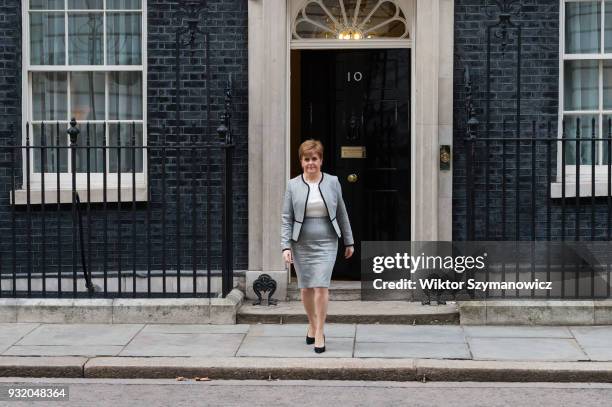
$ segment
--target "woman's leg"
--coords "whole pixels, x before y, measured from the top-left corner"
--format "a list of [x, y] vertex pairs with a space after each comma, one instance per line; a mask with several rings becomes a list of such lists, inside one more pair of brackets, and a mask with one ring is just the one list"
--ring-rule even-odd
[[315, 311], [317, 316], [316, 323], [315, 346], [318, 347], [322, 347], [324, 344], [324, 326], [327, 313], [328, 302], [329, 298], [329, 292], [327, 287], [315, 287], [314, 290], [314, 295]]
[[316, 332], [316, 319], [315, 304], [314, 300], [315, 296], [314, 292], [315, 288], [301, 288], [301, 297], [309, 322], [308, 335], [313, 337]]

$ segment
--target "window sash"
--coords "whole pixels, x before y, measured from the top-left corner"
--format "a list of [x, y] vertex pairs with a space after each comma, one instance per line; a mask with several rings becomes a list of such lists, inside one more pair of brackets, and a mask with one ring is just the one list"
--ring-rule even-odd
[[[612, 1], [606, 0], [598, 0], [600, 5], [599, 42], [599, 53], [566, 53], [566, 28], [567, 22], [566, 13], [567, 3], [586, 3], [593, 2], [593, 0], [560, 0], [560, 39], [559, 44], [561, 57], [559, 61], [559, 93], [558, 138], [563, 138], [563, 121], [573, 120], [577, 116], [596, 117], [596, 137], [600, 139], [609, 137], [605, 124], [606, 116], [612, 116], [612, 109], [604, 109], [604, 89], [603, 68], [605, 61], [612, 60], [611, 44], [606, 48], [606, 13], [612, 12]], [[573, 110], [567, 110], [565, 104], [566, 91], [565, 86], [565, 65], [567, 61], [578, 61], [576, 60], [598, 61], [598, 94], [597, 109]], [[580, 170], [580, 182], [591, 181], [593, 164], [571, 164], [565, 163], [566, 182], [576, 182], [576, 177], [578, 166]], [[596, 181], [607, 180], [607, 164], [602, 164], [604, 153], [607, 148], [607, 140], [602, 140], [595, 143], [602, 145], [596, 157], [595, 174]], [[561, 182], [562, 153], [562, 142], [557, 150], [557, 181]], [[569, 138], [575, 138], [575, 134], [565, 134]], [[584, 136], [590, 138], [590, 133]]]
[[[135, 61], [133, 65], [142, 65], [145, 45], [144, 34], [146, 30], [145, 23], [145, 9], [131, 10], [67, 10], [27, 10], [25, 14], [27, 19], [26, 29], [29, 39], [31, 28], [31, 18], [36, 15], [45, 16], [51, 15], [62, 19], [63, 27], [62, 36], [58, 46], [63, 46], [63, 56], [58, 59], [58, 64], [49, 65], [55, 67], [82, 65], [80, 66], [123, 66], [114, 60], [109, 62], [109, 51], [114, 50], [114, 44], [109, 43], [109, 41], [125, 40], [136, 35], [140, 36], [140, 57], [140, 61]], [[77, 64], [81, 60], [77, 58], [76, 50], [73, 46], [78, 39], [79, 30], [71, 29], [73, 20], [87, 15], [101, 18], [102, 26], [97, 32], [101, 31], [101, 35], [96, 35], [95, 40], [101, 42], [101, 61], [96, 60], [93, 64]], [[119, 32], [115, 29], [116, 25], [109, 21], [121, 21], [122, 15], [124, 21], [129, 21], [136, 24], [133, 28], [139, 28], [138, 32]], [[33, 64], [28, 51], [27, 59], [28, 65], [33, 67], [44, 66], [45, 58], [41, 56], [39, 64]], [[44, 44], [48, 42], [43, 31], [40, 39]], [[29, 44], [27, 51], [31, 50], [33, 44]], [[131, 18], [140, 16], [140, 20]]]
[[[77, 121], [81, 132], [78, 144], [85, 143], [84, 135], [86, 123], [107, 123], [106, 141], [108, 145], [112, 145], [110, 131], [111, 123], [121, 123], [121, 126], [131, 126], [132, 122], [141, 127], [141, 145], [147, 146], [146, 121], [146, 98], [147, 92], [146, 75], [146, 40], [147, 36], [146, 23], [146, 0], [140, 0], [140, 8], [110, 9], [68, 9], [67, 0], [63, 0], [64, 8], [29, 10], [30, 0], [26, 0], [22, 12], [23, 23], [22, 28], [22, 44], [24, 52], [23, 77], [22, 86], [24, 97], [22, 101], [23, 111], [22, 131], [23, 137], [21, 145], [25, 145], [26, 135], [26, 122], [29, 126], [40, 124], [42, 120], [32, 120], [32, 79], [31, 74], [35, 72], [67, 72], [69, 77], [71, 72], [105, 72], [105, 81], [105, 117], [101, 120]], [[68, 30], [64, 31], [66, 57], [63, 65], [31, 65], [30, 52], [30, 16], [34, 13], [50, 12], [63, 14], [67, 23], [68, 16], [75, 13], [99, 13], [104, 15], [103, 44], [104, 61], [106, 64], [106, 55], [108, 46], [106, 38], [106, 15], [113, 13], [139, 13], [140, 19], [140, 65], [68, 65]], [[108, 77], [111, 72], [131, 72], [140, 72], [141, 84], [141, 97], [140, 104], [142, 112], [140, 119], [113, 120], [109, 119], [108, 106]], [[30, 179], [32, 184], [40, 183], [44, 173], [46, 188], [55, 187], [57, 172], [34, 172], [34, 151], [38, 150], [40, 156], [40, 149], [30, 148]], [[142, 185], [146, 180], [146, 147], [139, 150], [142, 157], [138, 161], [138, 170], [136, 174], [137, 185]], [[109, 152], [117, 149], [108, 147], [106, 157], [107, 186], [111, 187], [117, 184], [117, 172], [111, 172], [110, 161], [114, 160]], [[68, 173], [60, 172], [60, 184], [62, 188], [70, 187], [72, 182], [70, 150], [67, 150], [67, 165], [69, 169]], [[101, 185], [103, 177], [102, 173], [90, 172], [91, 186]], [[132, 180], [132, 173], [131, 169], [127, 172], [121, 171], [122, 185], [131, 186]], [[87, 174], [76, 172], [77, 186], [84, 187], [87, 181]], [[60, 120], [60, 131], [65, 132], [61, 136], [68, 140], [66, 120]], [[125, 155], [131, 148], [126, 148], [121, 151], [123, 164]], [[34, 141], [31, 126], [30, 128], [30, 146]], [[132, 4], [137, 0], [127, 0], [122, 3]], [[112, 0], [103, 0], [105, 7]], [[24, 151], [24, 160], [23, 169], [25, 174], [26, 168]], [[55, 120], [45, 121], [54, 124]], [[70, 85], [67, 90], [70, 95]]]

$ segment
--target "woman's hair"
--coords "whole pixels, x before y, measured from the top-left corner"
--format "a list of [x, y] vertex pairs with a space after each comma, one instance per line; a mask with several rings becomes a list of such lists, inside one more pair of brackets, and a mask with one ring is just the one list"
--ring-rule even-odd
[[298, 151], [300, 161], [306, 154], [313, 153], [318, 155], [322, 160], [324, 151], [322, 143], [318, 140], [308, 139], [301, 144]]

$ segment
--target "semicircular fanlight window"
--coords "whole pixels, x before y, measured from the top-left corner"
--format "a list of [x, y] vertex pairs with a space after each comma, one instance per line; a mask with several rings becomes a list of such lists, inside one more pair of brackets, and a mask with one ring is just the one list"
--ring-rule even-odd
[[408, 26], [405, 15], [395, 0], [308, 0], [299, 11], [293, 25], [293, 39], [324, 39], [363, 40], [378, 38], [388, 38], [405, 39], [409, 38]]

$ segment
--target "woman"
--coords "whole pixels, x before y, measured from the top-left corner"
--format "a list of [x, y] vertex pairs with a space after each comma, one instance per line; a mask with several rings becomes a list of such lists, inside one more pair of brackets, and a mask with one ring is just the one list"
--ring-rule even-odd
[[347, 259], [353, 255], [354, 250], [352, 233], [338, 177], [320, 171], [323, 161], [323, 146], [319, 141], [310, 139], [302, 143], [298, 151], [303, 173], [288, 181], [282, 212], [281, 239], [283, 257], [286, 263], [293, 263], [296, 270], [302, 300], [309, 322], [306, 338], [306, 344], [315, 344], [314, 351], [319, 354], [325, 351], [324, 325], [327, 313], [328, 289], [337, 254], [338, 238], [342, 238], [345, 247], [343, 256]]

